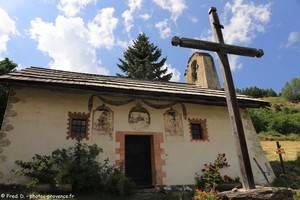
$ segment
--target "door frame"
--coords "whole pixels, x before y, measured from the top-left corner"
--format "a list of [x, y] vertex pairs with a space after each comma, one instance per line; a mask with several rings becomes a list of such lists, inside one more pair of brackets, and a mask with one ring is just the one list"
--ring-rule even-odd
[[151, 149], [151, 157], [152, 185], [154, 186], [159, 185], [163, 185], [163, 180], [166, 176], [166, 174], [163, 169], [163, 166], [165, 166], [165, 160], [162, 159], [162, 157], [165, 153], [164, 149], [160, 146], [164, 142], [163, 133], [159, 132], [143, 132], [121, 131], [117, 131], [116, 134], [116, 140], [119, 144], [115, 150], [115, 154], [119, 155], [119, 159], [116, 159], [116, 164], [122, 168], [124, 173], [125, 171], [125, 137], [126, 135], [147, 136], [152, 136], [150, 137]]

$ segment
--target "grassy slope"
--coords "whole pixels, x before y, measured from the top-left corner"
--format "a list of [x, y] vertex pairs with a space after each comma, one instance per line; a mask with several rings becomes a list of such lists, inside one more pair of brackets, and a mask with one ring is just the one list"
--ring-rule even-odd
[[[278, 186], [291, 187], [295, 189], [299, 189], [300, 187], [300, 141], [280, 141], [280, 143], [285, 152], [283, 155], [285, 166], [287, 172], [285, 175], [281, 174], [281, 170], [279, 161], [279, 157], [276, 153], [276, 141], [261, 141], [261, 145], [269, 160], [277, 177], [278, 177], [273, 184], [274, 186]], [[269, 101], [272, 105], [276, 104], [290, 108], [296, 109], [300, 109], [300, 103], [291, 103], [280, 97], [267, 97], [262, 100]], [[300, 189], [298, 193], [300, 194]]]
[[300, 103], [293, 103], [289, 102], [285, 99], [281, 97], [266, 97], [261, 99], [269, 102], [273, 105], [276, 104], [287, 106], [286, 107], [298, 109], [300, 110]]
[[[266, 97], [261, 99], [263, 100], [271, 103], [271, 108], [275, 110], [274, 105], [278, 105], [281, 107], [286, 107], [290, 109], [295, 109], [300, 111], [300, 103], [292, 103], [281, 97]], [[265, 133], [260, 133], [259, 136], [261, 140], [281, 141], [300, 141], [300, 135], [296, 134], [280, 135], [279, 136], [269, 135], [268, 133], [264, 134]]]

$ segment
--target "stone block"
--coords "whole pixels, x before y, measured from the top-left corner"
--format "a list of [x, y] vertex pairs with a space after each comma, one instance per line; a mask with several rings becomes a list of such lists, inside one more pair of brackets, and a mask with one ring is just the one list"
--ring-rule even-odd
[[262, 187], [257, 189], [245, 190], [241, 189], [234, 191], [228, 191], [219, 193], [218, 195], [221, 200], [293, 200], [294, 191], [292, 189], [288, 188], [284, 188], [278, 187], [280, 188], [272, 187]]

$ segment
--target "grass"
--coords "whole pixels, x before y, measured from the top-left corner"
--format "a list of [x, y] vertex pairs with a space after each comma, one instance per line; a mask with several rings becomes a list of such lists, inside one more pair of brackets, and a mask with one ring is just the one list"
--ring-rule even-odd
[[[300, 152], [300, 141], [280, 141], [280, 145], [281, 145], [285, 152], [285, 153], [283, 156], [284, 161], [289, 161], [296, 160], [297, 156]], [[276, 155], [276, 148], [277, 150], [276, 142], [274, 141], [261, 141], [261, 144], [264, 151], [269, 161], [274, 161], [279, 160], [279, 157], [277, 153]]]
[[280, 187], [288, 187], [299, 190], [300, 188], [300, 156], [295, 160], [285, 161], [284, 164], [285, 172], [287, 173], [283, 174], [282, 172], [279, 161], [271, 161], [270, 163], [276, 176], [277, 177], [273, 183], [273, 186]]
[[[282, 147], [285, 151], [285, 154], [283, 154], [284, 165], [286, 173], [287, 174], [283, 174], [281, 168], [279, 160], [279, 156], [276, 153], [277, 146], [275, 141], [261, 141], [261, 144], [264, 151], [271, 165], [276, 176], [277, 177], [273, 183], [273, 186], [280, 187], [288, 187], [299, 190], [299, 191], [296, 196], [300, 196], [299, 194], [300, 192], [300, 141], [281, 141], [280, 143]], [[294, 198], [298, 198], [300, 197], [296, 197]]]
[[292, 133], [287, 135], [279, 134], [270, 134], [270, 132], [265, 132], [267, 133], [262, 132], [258, 134], [258, 138], [259, 136], [260, 140], [265, 141], [300, 141], [300, 134], [294, 134]]

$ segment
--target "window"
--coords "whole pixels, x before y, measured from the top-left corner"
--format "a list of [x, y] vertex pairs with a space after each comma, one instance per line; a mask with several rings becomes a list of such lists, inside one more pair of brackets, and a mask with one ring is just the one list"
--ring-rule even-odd
[[191, 140], [193, 141], [206, 140], [208, 141], [207, 127], [206, 123], [206, 119], [189, 119], [190, 125], [190, 130]]
[[191, 131], [192, 139], [194, 140], [198, 140], [202, 139], [202, 131], [201, 124], [197, 123], [191, 123]]
[[71, 134], [75, 136], [75, 137], [79, 137], [82, 138], [85, 136], [87, 128], [86, 125], [86, 119], [72, 119]]
[[81, 139], [85, 138], [88, 139], [88, 132], [89, 118], [89, 114], [81, 113], [74, 112], [74, 113], [69, 112], [68, 132], [68, 134], [67, 138], [73, 138], [71, 139], [77, 138]]

